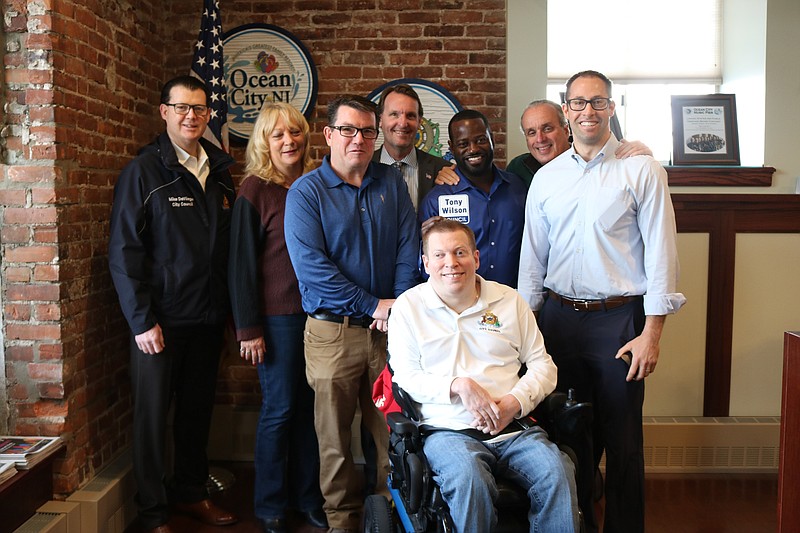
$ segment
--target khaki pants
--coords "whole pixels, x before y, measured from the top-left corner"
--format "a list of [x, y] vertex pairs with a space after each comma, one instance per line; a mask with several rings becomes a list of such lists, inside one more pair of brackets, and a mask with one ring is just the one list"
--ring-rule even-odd
[[315, 393], [314, 418], [320, 453], [320, 485], [325, 501], [324, 507], [330, 527], [359, 530], [363, 503], [363, 475], [355, 469], [351, 448], [351, 427], [357, 405], [360, 405], [364, 426], [368, 428], [374, 439], [377, 449], [378, 492], [389, 497], [385, 482], [388, 474], [388, 432], [383, 416], [374, 405], [371, 398], [372, 384], [386, 364], [386, 335], [378, 331], [318, 320], [308, 317], [305, 331], [306, 378]]

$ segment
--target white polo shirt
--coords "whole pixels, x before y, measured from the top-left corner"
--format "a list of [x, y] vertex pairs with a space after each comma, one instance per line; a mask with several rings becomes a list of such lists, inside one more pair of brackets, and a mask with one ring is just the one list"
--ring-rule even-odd
[[[450, 395], [451, 382], [458, 377], [471, 377], [497, 400], [511, 392], [521, 405], [517, 418], [528, 413], [556, 387], [557, 371], [552, 359], [546, 352], [543, 339], [529, 306], [513, 288], [478, 277], [481, 285], [480, 297], [476, 304], [459, 314], [445, 305], [428, 282], [407, 290], [394, 303], [389, 321], [388, 346], [390, 364], [394, 372], [394, 380], [421, 405], [420, 411], [425, 424], [454, 429], [468, 429], [473, 418], [456, 395]], [[528, 371], [520, 378], [518, 372], [524, 362]]]

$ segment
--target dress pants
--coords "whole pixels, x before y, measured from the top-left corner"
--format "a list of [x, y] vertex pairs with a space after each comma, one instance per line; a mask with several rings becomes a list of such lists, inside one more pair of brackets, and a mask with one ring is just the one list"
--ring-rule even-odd
[[168, 411], [172, 400], [175, 405], [173, 426], [174, 458], [174, 470], [169, 486], [170, 498], [183, 503], [191, 503], [207, 498], [208, 463], [206, 454], [223, 334], [223, 325], [200, 325], [181, 327], [162, 327], [165, 347], [161, 354], [149, 355], [140, 351], [132, 337], [131, 350], [131, 374], [134, 406], [133, 423], [133, 468], [137, 489], [136, 499], [140, 520], [144, 529], [154, 528], [167, 522], [169, 516], [165, 466], [165, 449]]
[[644, 381], [625, 381], [629, 366], [621, 359], [614, 359], [618, 349], [641, 333], [645, 319], [641, 297], [615, 309], [586, 312], [574, 310], [568, 303], [563, 305], [554, 298], [547, 298], [539, 315], [538, 324], [543, 334], [547, 350], [558, 367], [558, 390], [564, 391], [574, 387], [579, 401], [592, 401], [594, 408], [593, 444], [596, 468], [605, 450], [606, 461], [604, 533], [636, 533], [644, 530], [644, 473], [642, 415], [644, 396]]
[[[319, 320], [309, 317], [306, 324], [305, 339], [306, 375], [315, 394], [314, 413], [320, 456], [320, 485], [325, 502], [323, 507], [331, 528], [358, 530], [363, 503], [363, 477], [355, 466], [351, 450], [351, 427], [357, 405], [360, 405], [363, 422], [372, 435], [377, 447], [377, 478], [384, 481], [388, 475], [388, 430], [382, 415], [372, 402], [372, 384], [386, 364], [386, 335], [376, 330]], [[385, 483], [379, 483], [379, 493], [389, 496]]]

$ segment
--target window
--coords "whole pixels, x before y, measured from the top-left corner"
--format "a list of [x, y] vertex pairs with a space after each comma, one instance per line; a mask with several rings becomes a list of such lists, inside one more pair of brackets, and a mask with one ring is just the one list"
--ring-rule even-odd
[[669, 2], [650, 0], [569, 0], [548, 0], [548, 98], [560, 102], [566, 80], [576, 72], [589, 69], [600, 71], [613, 81], [617, 115], [624, 138], [639, 140], [650, 146], [656, 159], [669, 163], [672, 146], [671, 108], [670, 94], [707, 94], [717, 92], [722, 80], [721, 59], [721, 0], [673, 0]]

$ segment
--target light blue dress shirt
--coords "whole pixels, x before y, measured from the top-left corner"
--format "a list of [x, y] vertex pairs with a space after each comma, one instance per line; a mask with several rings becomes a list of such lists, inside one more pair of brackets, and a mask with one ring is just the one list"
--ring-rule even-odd
[[547, 288], [565, 297], [580, 299], [602, 299], [618, 296], [644, 295], [645, 315], [665, 315], [677, 312], [687, 299], [677, 291], [679, 271], [675, 217], [664, 168], [650, 156], [637, 156], [619, 160], [613, 155], [619, 143], [613, 135], [593, 160], [586, 162], [571, 148], [543, 167], [536, 175], [528, 195], [520, 264], [518, 289], [534, 311], [541, 308]]

